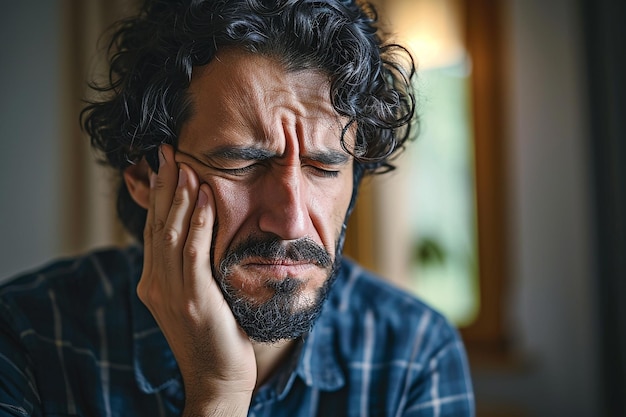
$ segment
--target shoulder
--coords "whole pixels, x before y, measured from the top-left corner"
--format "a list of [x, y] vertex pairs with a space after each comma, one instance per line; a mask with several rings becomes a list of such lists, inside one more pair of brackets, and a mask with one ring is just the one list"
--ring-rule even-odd
[[78, 256], [62, 258], [52, 261], [45, 265], [9, 279], [0, 286], [0, 298], [4, 299], [25, 296], [31, 297], [41, 293], [45, 293], [49, 290], [76, 287], [84, 287], [89, 284], [101, 284], [103, 280], [114, 280], [118, 278], [123, 278], [133, 273], [137, 266], [141, 256], [141, 251], [138, 247], [132, 246], [125, 249], [113, 248], [107, 248], [85, 253]]
[[440, 415], [472, 415], [473, 397], [464, 346], [457, 330], [444, 316], [413, 295], [398, 288], [351, 262], [344, 261], [321, 317], [305, 347], [303, 364], [301, 374], [312, 386], [317, 380], [320, 388], [337, 389], [345, 385], [348, 399], [360, 404], [367, 403], [370, 410], [393, 410], [398, 413], [435, 412], [435, 408], [440, 408]]
[[402, 289], [351, 261], [344, 260], [335, 286], [329, 299], [330, 308], [349, 315], [353, 314], [361, 317], [368, 312], [375, 317], [378, 323], [384, 322], [391, 326], [396, 325], [403, 328], [409, 325], [415, 325], [425, 322], [429, 325], [445, 328], [451, 327], [447, 320], [444, 316], [413, 294]]
[[329, 300], [326, 316], [345, 333], [351, 334], [353, 339], [367, 340], [372, 337], [376, 339], [377, 351], [385, 355], [389, 354], [409, 357], [415, 354], [414, 349], [418, 349], [419, 360], [426, 360], [426, 356], [431, 356], [444, 349], [461, 345], [457, 330], [444, 316], [414, 295], [399, 288], [350, 261], [343, 261], [342, 268]]
[[[67, 410], [84, 401], [89, 401], [92, 406], [99, 387], [97, 375], [103, 370], [116, 369], [123, 378], [134, 382], [132, 368], [132, 323], [129, 317], [131, 293], [141, 268], [141, 250], [135, 246], [127, 249], [108, 249], [91, 252], [76, 257], [60, 259], [9, 280], [0, 287], [0, 369], [7, 369], [0, 376], [0, 402], [23, 409], [24, 415], [39, 414], [36, 409], [42, 403], [64, 415], [69, 415]], [[96, 381], [85, 387], [84, 380]]]
[[58, 308], [62, 308], [65, 314], [75, 313], [79, 315], [86, 311], [92, 311], [94, 306], [104, 304], [124, 288], [128, 288], [129, 282], [140, 270], [141, 250], [137, 247], [130, 247], [125, 249], [111, 248], [86, 253], [80, 256], [55, 260], [42, 267], [20, 275], [8, 280], [0, 286], [0, 315], [6, 321], [19, 328], [21, 321], [34, 321], [49, 322], [49, 318]]

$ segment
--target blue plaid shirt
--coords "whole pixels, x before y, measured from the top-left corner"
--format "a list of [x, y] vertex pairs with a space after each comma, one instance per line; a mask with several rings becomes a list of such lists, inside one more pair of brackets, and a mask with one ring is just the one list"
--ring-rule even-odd
[[[155, 321], [136, 295], [135, 290], [142, 266], [141, 249], [134, 248], [95, 252], [80, 258], [59, 261], [39, 271], [22, 276], [0, 287], [0, 416], [180, 416], [184, 403], [184, 391], [175, 359]], [[344, 261], [339, 276], [321, 315], [310, 334], [303, 340], [297, 353], [253, 396], [249, 415], [259, 417], [336, 416], [472, 416], [474, 412], [472, 391], [464, 349], [457, 333], [442, 316], [412, 297], [379, 280], [352, 263]]]

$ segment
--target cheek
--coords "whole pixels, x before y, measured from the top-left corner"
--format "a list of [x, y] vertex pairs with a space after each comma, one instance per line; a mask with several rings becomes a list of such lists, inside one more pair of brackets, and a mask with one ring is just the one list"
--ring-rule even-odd
[[214, 237], [215, 256], [220, 259], [236, 237], [237, 233], [245, 224], [251, 210], [251, 202], [249, 193], [244, 189], [219, 178], [207, 181], [213, 192], [216, 204], [216, 215], [218, 232]]
[[336, 243], [341, 232], [341, 228], [345, 218], [351, 198], [352, 190], [352, 182], [339, 184], [335, 187], [324, 187], [318, 190], [312, 200], [310, 206], [310, 210], [312, 221], [316, 224], [316, 228], [319, 232], [326, 248], [330, 249], [334, 252]]

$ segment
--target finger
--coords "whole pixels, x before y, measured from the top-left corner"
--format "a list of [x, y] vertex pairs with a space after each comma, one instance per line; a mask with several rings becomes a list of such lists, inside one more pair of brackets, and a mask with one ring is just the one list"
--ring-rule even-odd
[[198, 194], [198, 182], [197, 177], [191, 168], [181, 163], [178, 174], [178, 180], [166, 222], [163, 234], [163, 254], [164, 260], [167, 264], [169, 269], [176, 272], [180, 282], [173, 282], [170, 278], [167, 284], [176, 285], [182, 287], [183, 257], [182, 251], [186, 241], [189, 228], [189, 224]]
[[180, 164], [178, 172], [178, 180], [166, 222], [165, 231], [166, 236], [171, 235], [170, 238], [180, 252], [186, 239], [189, 226], [189, 222], [197, 199], [198, 191], [198, 180], [196, 175], [190, 167], [184, 164]]
[[210, 330], [215, 340], [232, 349], [243, 341], [249, 344], [249, 340], [236, 321], [211, 270], [211, 250], [213, 234], [216, 221], [216, 206], [214, 196], [208, 184], [204, 183], [200, 187], [195, 208], [190, 221], [190, 226], [184, 252], [184, 290], [188, 298], [195, 301], [194, 306], [195, 312], [203, 312], [199, 315], [211, 318]]
[[152, 246], [153, 238], [152, 227], [154, 220], [154, 214], [155, 194], [153, 191], [157, 176], [157, 174], [150, 170], [149, 175], [149, 183], [150, 187], [149, 200], [144, 228], [143, 238], [144, 254], [144, 272], [146, 272], [146, 267], [152, 264]]
[[194, 298], [198, 297], [201, 299], [208, 295], [204, 292], [211, 286], [215, 287], [211, 269], [211, 247], [214, 223], [215, 223], [215, 202], [213, 194], [209, 186], [205, 183], [200, 186], [195, 206], [190, 221], [188, 234], [184, 250], [184, 262], [183, 266], [185, 279], [185, 291], [189, 293]]
[[151, 191], [154, 196], [152, 227], [152, 231], [153, 239], [162, 233], [167, 219], [178, 180], [178, 168], [174, 159], [174, 155], [172, 147], [168, 145], [161, 145], [158, 152], [159, 158], [159, 171]]
[[148, 301], [148, 296], [153, 280], [152, 273], [153, 251], [153, 231], [154, 214], [155, 196], [154, 189], [157, 177], [156, 173], [150, 170], [149, 175], [149, 183], [150, 187], [149, 198], [149, 204], [147, 210], [146, 221], [144, 226], [143, 241], [143, 268], [139, 283], [136, 289], [138, 297], [146, 304]]
[[162, 273], [155, 274], [164, 281], [159, 284], [163, 289], [168, 290], [170, 282], [167, 276], [179, 276], [182, 272], [180, 268], [180, 262], [174, 262], [177, 256], [172, 250], [172, 246], [176, 237], [165, 233], [166, 222], [170, 212], [178, 178], [178, 168], [174, 159], [174, 155], [172, 147], [168, 145], [161, 145], [158, 152], [159, 158], [159, 171], [151, 191], [154, 196], [152, 231], [152, 243], [154, 262], [158, 264], [158, 268]]

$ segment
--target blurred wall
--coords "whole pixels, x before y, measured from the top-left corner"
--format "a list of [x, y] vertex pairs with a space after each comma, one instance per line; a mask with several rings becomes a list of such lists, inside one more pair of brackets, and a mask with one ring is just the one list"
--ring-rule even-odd
[[505, 0], [505, 52], [508, 68], [508, 145], [511, 254], [509, 322], [521, 363], [491, 371], [478, 370], [475, 375], [477, 397], [502, 410], [520, 410], [529, 416], [599, 416], [598, 339], [593, 271], [594, 267], [593, 220], [591, 216], [590, 161], [588, 142], [588, 116], [586, 112], [586, 79], [580, 9], [576, 0]]
[[60, 180], [62, 155], [60, 150], [61, 118], [60, 100], [61, 90], [60, 59], [61, 55], [60, 0], [38, 1], [28, 0], [3, 2], [0, 20], [0, 156], [0, 279], [23, 269], [33, 266], [59, 254], [58, 237], [62, 232], [60, 228], [62, 184]]
[[588, 77], [588, 112], [591, 119], [589, 139], [593, 162], [595, 206], [597, 265], [594, 281], [598, 289], [599, 316], [602, 339], [601, 350], [603, 393], [605, 407], [611, 415], [626, 416], [626, 279], [626, 185], [626, 119], [623, 114], [626, 107], [626, 52], [623, 41], [626, 37], [626, 3], [622, 0], [582, 0], [586, 42]]
[[128, 242], [127, 238], [115, 215], [115, 187], [112, 172], [99, 165], [87, 137], [79, 129], [79, 113], [88, 94], [85, 82], [108, 73], [103, 69], [101, 34], [110, 23], [133, 10], [134, 0], [29, 0], [7, 3], [0, 14], [2, 39], [0, 60], [1, 82], [0, 140], [3, 146], [0, 156], [0, 229], [2, 236], [0, 255], [0, 281], [20, 271], [39, 265], [53, 258], [83, 252], [88, 248]]

